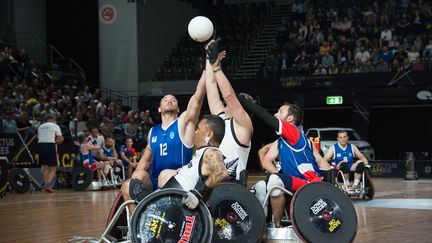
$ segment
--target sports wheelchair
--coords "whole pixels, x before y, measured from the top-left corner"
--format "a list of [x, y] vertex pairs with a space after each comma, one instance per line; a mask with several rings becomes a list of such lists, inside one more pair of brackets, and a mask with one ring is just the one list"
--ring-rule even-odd
[[[187, 209], [182, 203], [182, 197], [185, 192], [178, 189], [160, 189], [150, 194], [139, 202], [134, 212], [130, 214], [127, 205], [137, 203], [133, 200], [124, 201], [120, 192], [115, 200], [107, 219], [106, 228], [100, 238], [75, 236], [68, 242], [80, 242], [84, 241], [93, 242], [232, 242], [236, 243], [253, 242], [273, 242], [281, 240], [285, 242], [298, 242], [302, 240], [310, 242], [322, 242], [326, 239], [330, 239], [336, 242], [348, 242], [353, 240], [357, 229], [357, 220], [354, 208], [351, 201], [337, 188], [330, 184], [320, 182], [307, 184], [294, 194], [282, 188], [276, 187], [271, 189], [266, 195], [264, 202], [260, 202], [254, 194], [256, 187], [249, 190], [245, 187], [236, 183], [226, 182], [216, 186], [207, 202], [202, 202], [195, 211]], [[270, 220], [266, 220], [267, 206], [271, 192], [276, 189], [280, 189], [291, 198], [288, 212], [285, 219], [290, 225], [285, 228], [274, 228]]]
[[121, 186], [125, 178], [125, 170], [123, 166], [118, 166], [110, 167], [107, 177], [102, 173], [102, 169], [97, 169], [99, 174], [101, 172], [102, 181], [93, 181], [93, 170], [88, 167], [84, 166], [82, 162], [79, 158], [74, 158], [74, 168], [72, 171], [71, 178], [70, 182], [73, 189], [78, 191], [87, 189], [90, 190], [99, 190], [102, 188], [115, 188]]
[[[365, 200], [368, 199], [373, 199], [375, 192], [375, 188], [371, 176], [370, 165], [364, 165], [364, 169], [361, 174], [361, 178], [360, 183], [358, 188], [349, 188], [348, 186], [349, 182], [347, 182], [342, 171], [340, 170], [336, 170], [337, 174], [334, 183], [337, 187], [343, 191], [347, 196], [361, 198]], [[350, 170], [349, 177], [349, 181], [353, 180], [354, 176], [354, 172]]]

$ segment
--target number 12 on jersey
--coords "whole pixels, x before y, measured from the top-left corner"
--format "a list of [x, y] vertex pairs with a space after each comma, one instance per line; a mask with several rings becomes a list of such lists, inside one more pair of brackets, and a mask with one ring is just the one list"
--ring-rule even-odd
[[162, 143], [164, 144], [160, 144], [160, 156], [166, 156], [168, 155], [167, 150], [167, 143]]

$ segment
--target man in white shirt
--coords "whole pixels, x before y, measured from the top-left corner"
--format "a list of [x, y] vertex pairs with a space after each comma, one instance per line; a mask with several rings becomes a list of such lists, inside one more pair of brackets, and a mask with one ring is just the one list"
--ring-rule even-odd
[[360, 49], [360, 51], [355, 55], [355, 59], [358, 60], [361, 64], [365, 64], [366, 63], [369, 61], [370, 61], [370, 54], [367, 50], [366, 51], [364, 46], [363, 45]]
[[61, 132], [60, 128], [55, 122], [56, 118], [54, 114], [46, 113], [45, 118], [46, 122], [38, 127], [38, 144], [39, 160], [43, 167], [44, 189], [45, 192], [51, 193], [55, 192], [53, 191], [51, 183], [56, 173], [56, 167], [58, 166], [57, 145], [58, 144], [62, 143], [64, 139]]

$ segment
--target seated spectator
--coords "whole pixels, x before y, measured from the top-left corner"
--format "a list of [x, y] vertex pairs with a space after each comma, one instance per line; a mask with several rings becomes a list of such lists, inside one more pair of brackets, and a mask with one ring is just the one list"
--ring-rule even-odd
[[348, 65], [347, 63], [344, 63], [340, 72], [340, 73], [345, 75], [347, 74], [351, 74], [351, 70]]
[[355, 59], [357, 61], [361, 64], [365, 64], [365, 63], [370, 61], [370, 57], [371, 57], [369, 52], [367, 50], [366, 51], [364, 46], [363, 45], [360, 49], [360, 51], [356, 54]]
[[317, 68], [314, 72], [313, 75], [327, 75], [327, 70], [321, 65], [323, 64], [319, 64]]
[[415, 71], [424, 71], [426, 69], [424, 64], [421, 61], [419, 57], [417, 57], [415, 61], [415, 62], [412, 63], [412, 70]]
[[380, 53], [378, 47], [374, 47], [372, 52], [371, 55], [370, 59], [370, 63], [373, 65], [377, 64], [380, 58]]
[[321, 63], [324, 68], [328, 68], [334, 64], [334, 59], [332, 55], [331, 56], [329, 52], [325, 52], [325, 53], [321, 60]]
[[390, 64], [393, 58], [393, 52], [389, 51], [388, 50], [387, 46], [384, 45], [382, 48], [382, 50], [379, 55], [379, 59], [383, 60], [388, 65]]
[[407, 54], [408, 59], [410, 63], [412, 63], [416, 62], [416, 59], [420, 57], [420, 55], [415, 46], [413, 45], [410, 50]]
[[379, 41], [380, 46], [387, 45], [388, 45], [388, 44], [392, 39], [392, 32], [389, 28], [388, 26], [384, 26], [386, 27], [382, 30]]
[[355, 60], [354, 66], [352, 68], [352, 73], [361, 73], [362, 71], [362, 67], [359, 61], [357, 60]]
[[368, 73], [375, 72], [375, 69], [371, 62], [372, 61], [367, 61], [363, 64], [362, 68], [362, 72], [364, 73]]
[[402, 46], [399, 46], [398, 50], [394, 53], [394, 57], [392, 58], [397, 60], [399, 64], [402, 64], [407, 57], [407, 53], [405, 51]]
[[338, 53], [338, 62], [339, 64], [346, 63], [351, 63], [352, 59], [352, 55], [350, 50], [348, 50], [345, 46], [341, 46], [341, 48]]
[[133, 116], [129, 118], [129, 122], [125, 124], [124, 132], [125, 136], [130, 137], [137, 137], [139, 129], [139, 125], [136, 122], [136, 120], [134, 116]]
[[425, 47], [424, 51], [423, 52], [423, 57], [427, 58], [428, 57], [432, 57], [432, 39], [429, 39], [428, 43]]
[[319, 54], [321, 55], [325, 55], [326, 52], [330, 53], [331, 49], [331, 48], [328, 41], [324, 41], [320, 47], [319, 50]]
[[107, 142], [101, 146], [99, 151], [97, 152], [96, 157], [99, 161], [107, 162], [112, 167], [122, 167], [122, 161], [123, 160], [119, 159], [118, 154], [115, 147], [115, 141], [113, 137], [109, 136], [107, 136], [105, 140]]
[[388, 63], [384, 61], [384, 60], [380, 58], [376, 65], [375, 66], [375, 72], [387, 72], [391, 71], [389, 69]]
[[396, 24], [396, 30], [398, 35], [405, 35], [409, 32], [409, 28], [411, 25], [411, 23], [406, 13], [402, 13], [402, 15], [399, 19]]
[[[105, 140], [103, 136], [96, 127], [92, 127], [91, 129], [90, 127], [90, 134], [88, 139], [89, 139], [91, 144], [95, 145], [99, 145], [97, 146], [101, 147], [104, 145], [105, 141]], [[97, 153], [95, 152], [92, 154], [94, 155]]]
[[15, 120], [14, 119], [14, 115], [12, 110], [8, 111], [7, 111], [5, 116], [2, 120], [1, 118], [1, 127], [0, 132], [8, 134], [15, 134], [18, 132], [17, 128], [17, 124]]
[[112, 122], [110, 122], [108, 118], [105, 117], [99, 127], [100, 130], [103, 135], [108, 136], [112, 136], [113, 134], [113, 129]]
[[331, 75], [337, 75], [338, 73], [338, 69], [333, 63], [329, 69], [328, 73]]
[[391, 70], [392, 72], [396, 72], [400, 70], [401, 67], [397, 59], [394, 59], [391, 66]]
[[87, 132], [87, 126], [86, 122], [83, 118], [82, 112], [78, 111], [77, 110], [75, 118], [69, 122], [69, 129], [72, 136], [77, 136], [78, 134]]
[[126, 178], [130, 178], [133, 172], [138, 164], [137, 159], [137, 155], [136, 150], [132, 147], [133, 145], [133, 138], [129, 137], [125, 139], [125, 145], [121, 145], [120, 147], [119, 154], [120, 152], [120, 157], [123, 163], [123, 167], [126, 168], [127, 173]]

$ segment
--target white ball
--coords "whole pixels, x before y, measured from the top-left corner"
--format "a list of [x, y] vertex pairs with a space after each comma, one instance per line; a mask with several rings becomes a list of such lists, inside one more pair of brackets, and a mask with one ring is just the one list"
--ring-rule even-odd
[[206, 17], [202, 16], [198, 16], [196, 17], [195, 17], [189, 22], [188, 27], [188, 32], [191, 38], [196, 41], [199, 42], [204, 42], [211, 38], [213, 34], [214, 28], [212, 22]]

